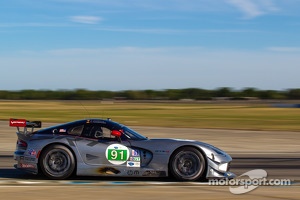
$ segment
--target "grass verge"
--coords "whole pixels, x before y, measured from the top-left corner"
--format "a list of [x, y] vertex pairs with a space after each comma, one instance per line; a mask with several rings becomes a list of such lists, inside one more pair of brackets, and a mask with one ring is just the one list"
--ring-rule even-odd
[[169, 127], [209, 128], [216, 129], [233, 129], [256, 130], [300, 131], [300, 109], [292, 108], [274, 108], [268, 105], [246, 104], [229, 104], [175, 103], [141, 103], [98, 101], [7, 101], [0, 101], [0, 120], [7, 120], [10, 118], [24, 118], [30, 120], [40, 120], [46, 122], [55, 122], [59, 123], [86, 118], [111, 118], [114, 120], [130, 126], [146, 126]]

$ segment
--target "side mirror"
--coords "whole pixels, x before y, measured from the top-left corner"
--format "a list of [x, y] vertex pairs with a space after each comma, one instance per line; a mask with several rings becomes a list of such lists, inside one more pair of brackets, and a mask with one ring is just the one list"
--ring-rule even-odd
[[112, 130], [111, 133], [111, 135], [118, 137], [118, 138], [121, 137], [122, 133], [120, 131], [116, 130]]

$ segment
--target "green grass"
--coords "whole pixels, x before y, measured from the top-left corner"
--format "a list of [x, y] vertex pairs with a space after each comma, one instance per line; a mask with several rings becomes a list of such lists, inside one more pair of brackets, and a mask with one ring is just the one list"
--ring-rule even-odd
[[[212, 128], [217, 129], [233, 129], [256, 130], [275, 130], [300, 131], [300, 109], [290, 108], [274, 108], [267, 105], [247, 104], [242, 105], [234, 104], [214, 104], [168, 103], [130, 103], [114, 102], [114, 103], [95, 101], [68, 101], [0, 101], [0, 120], [7, 120], [10, 118], [24, 118], [30, 120], [41, 120], [45, 122], [64, 122], [86, 118], [111, 118], [114, 120], [130, 126], [147, 126], [170, 127]], [[85, 107], [89, 111], [86, 113]]]

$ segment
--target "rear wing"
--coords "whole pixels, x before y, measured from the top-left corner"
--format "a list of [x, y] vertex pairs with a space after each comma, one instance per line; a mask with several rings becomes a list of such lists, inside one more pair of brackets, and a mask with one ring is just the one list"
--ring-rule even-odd
[[[15, 119], [11, 118], [9, 121], [9, 126], [13, 127], [17, 127], [18, 132], [21, 133], [20, 128], [21, 127], [23, 127], [23, 131], [22, 132], [26, 135], [33, 132], [34, 130], [34, 128], [41, 128], [42, 126], [42, 122], [40, 121], [28, 121], [24, 119]], [[27, 128], [31, 128], [31, 132], [28, 131]]]

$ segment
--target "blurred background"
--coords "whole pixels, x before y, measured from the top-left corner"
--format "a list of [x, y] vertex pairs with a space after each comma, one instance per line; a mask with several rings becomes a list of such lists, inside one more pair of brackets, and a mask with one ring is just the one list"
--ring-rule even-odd
[[[20, 118], [43, 121], [43, 127], [84, 118], [109, 118], [134, 128], [149, 138], [160, 137], [192, 139], [210, 143], [228, 152], [233, 158], [232, 169], [234, 173], [241, 174], [252, 169], [262, 168], [268, 171], [269, 177], [276, 178], [289, 178], [298, 183], [299, 179], [300, 83], [298, 76], [300, 72], [299, 8], [300, 4], [298, 0], [144, 0], [43, 0], [15, 0], [0, 3], [0, 164], [0, 192], [6, 198], [18, 197], [24, 199], [37, 195], [44, 199], [52, 198], [62, 188], [54, 187], [49, 190], [49, 186], [65, 184], [60, 182], [46, 182], [46, 187], [28, 187], [19, 194], [15, 194], [15, 187], [39, 182], [35, 177], [17, 173], [13, 168], [14, 161], [12, 155], [15, 147], [16, 137], [15, 130], [8, 127], [8, 118]], [[178, 184], [169, 188], [167, 195], [165, 188], [155, 187], [139, 187], [123, 188], [119, 186], [113, 187], [103, 193], [108, 199], [121, 190], [123, 195], [114, 196], [120, 198], [159, 198], [163, 195], [165, 199], [177, 198], [190, 199], [203, 195], [207, 198], [232, 198], [225, 187], [218, 188], [198, 185], [195, 191]], [[299, 194], [295, 188], [264, 188], [243, 198], [295, 198]], [[99, 195], [89, 188], [81, 185], [77, 187], [67, 185], [65, 189], [67, 196], [60, 196], [59, 199], [86, 198]]]

